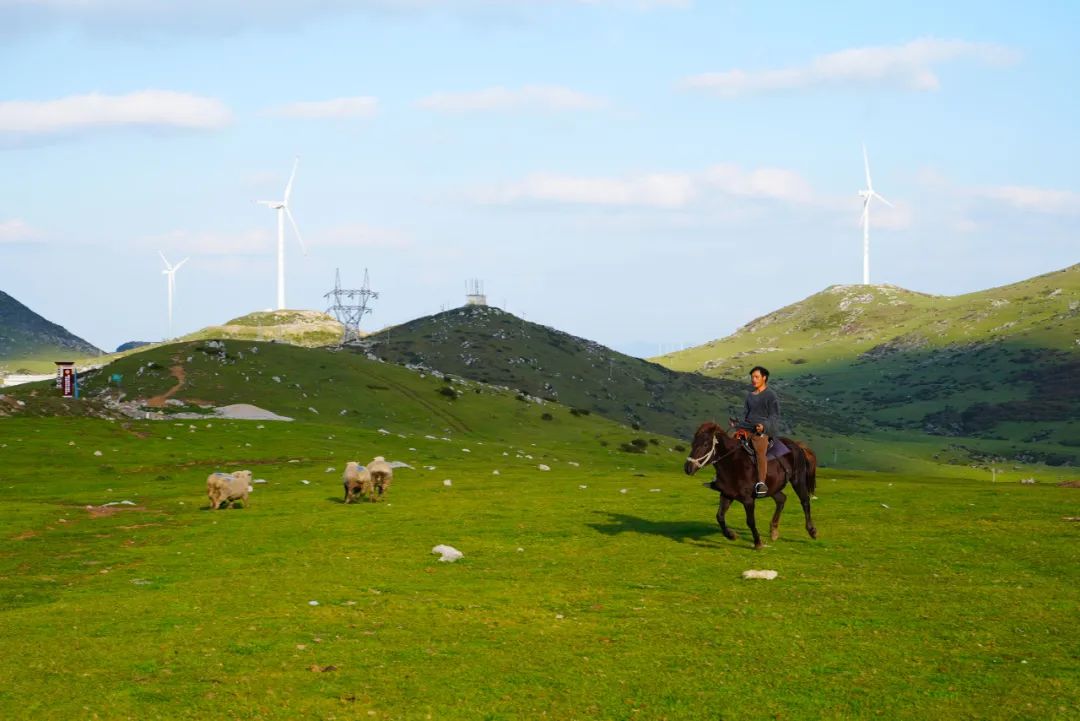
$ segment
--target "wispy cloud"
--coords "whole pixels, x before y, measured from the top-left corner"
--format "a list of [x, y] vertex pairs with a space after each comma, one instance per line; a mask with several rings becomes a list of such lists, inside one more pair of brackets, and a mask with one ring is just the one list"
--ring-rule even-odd
[[936, 67], [953, 61], [968, 60], [986, 65], [1001, 66], [1015, 63], [1020, 56], [1017, 52], [1001, 45], [954, 40], [923, 38], [900, 45], [854, 48], [817, 56], [807, 64], [768, 70], [752, 70], [734, 69], [691, 76], [681, 80], [681, 87], [706, 91], [725, 97], [735, 97], [749, 94], [811, 89], [821, 87], [872, 87], [895, 88], [913, 91], [932, 91], [940, 88], [940, 81], [935, 71]]
[[123, 95], [106, 95], [95, 93], [42, 101], [0, 101], [0, 134], [34, 136], [84, 132], [100, 129], [131, 127], [209, 130], [220, 128], [231, 122], [232, 115], [229, 109], [218, 100], [180, 92], [157, 90], [146, 90]]
[[262, 229], [231, 232], [202, 232], [177, 229], [163, 234], [141, 237], [138, 244], [146, 249], [147, 253], [156, 256], [156, 251], [162, 251], [175, 263], [184, 257], [200, 255], [221, 256], [239, 255], [246, 256], [269, 255], [274, 245], [270, 232]]
[[413, 246], [413, 238], [406, 232], [398, 229], [377, 227], [359, 223], [354, 223], [330, 228], [319, 232], [314, 238], [313, 242], [319, 245], [338, 247], [380, 248], [382, 249], [405, 248]]
[[415, 104], [420, 108], [442, 112], [459, 112], [525, 110], [563, 111], [600, 109], [607, 106], [606, 100], [564, 87], [552, 85], [528, 85], [515, 89], [497, 87], [465, 92], [438, 92], [421, 99]]
[[4, 221], [0, 221], [0, 245], [7, 244], [12, 245], [38, 243], [42, 242], [44, 234], [24, 221], [18, 218]]
[[585, 177], [543, 173], [531, 175], [522, 180], [478, 193], [476, 197], [482, 202], [492, 204], [510, 204], [530, 202], [619, 207], [634, 207], [668, 209], [684, 208], [697, 201], [719, 196], [776, 201], [804, 205], [825, 204], [825, 199], [817, 197], [808, 181], [794, 171], [776, 168], [745, 169], [733, 164], [718, 164], [698, 173], [655, 172], [622, 177]]
[[255, 28], [289, 29], [317, 19], [365, 13], [404, 15], [437, 12], [453, 13], [463, 16], [518, 13], [525, 15], [529, 10], [563, 6], [596, 6], [628, 11], [644, 11], [690, 7], [693, 0], [305, 0], [301, 3], [289, 0], [61, 0], [0, 0], [0, 38], [34, 34], [58, 28], [75, 28], [92, 34], [125, 35], [182, 34], [220, 36]]
[[367, 96], [337, 98], [323, 101], [307, 101], [290, 103], [267, 110], [268, 114], [284, 117], [307, 119], [340, 119], [373, 117], [378, 111], [378, 98]]
[[972, 191], [975, 196], [984, 199], [1004, 203], [1020, 210], [1052, 215], [1080, 215], [1080, 192], [1025, 186], [999, 186], [978, 188]]

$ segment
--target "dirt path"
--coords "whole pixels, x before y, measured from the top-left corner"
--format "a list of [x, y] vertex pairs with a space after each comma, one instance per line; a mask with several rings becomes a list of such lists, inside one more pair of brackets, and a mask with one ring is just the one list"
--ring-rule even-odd
[[[177, 380], [177, 384], [163, 394], [150, 398], [145, 404], [146, 406], [158, 408], [165, 406], [168, 399], [182, 389], [186, 380], [186, 374], [183, 366], [178, 363], [170, 368], [171, 375]], [[178, 358], [174, 357], [173, 360], [178, 362]]]

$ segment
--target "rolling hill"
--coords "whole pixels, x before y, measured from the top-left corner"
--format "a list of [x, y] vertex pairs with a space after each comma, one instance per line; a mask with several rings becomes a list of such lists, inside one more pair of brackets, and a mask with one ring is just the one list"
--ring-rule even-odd
[[906, 430], [933, 435], [1008, 440], [1031, 446], [1023, 453], [1048, 462], [1076, 462], [1080, 431], [1080, 265], [1006, 286], [954, 297], [932, 296], [889, 286], [835, 286], [749, 323], [728, 337], [653, 360], [673, 369], [697, 372], [718, 378], [740, 378], [749, 363], [766, 365], [773, 373], [775, 387], [852, 418], [867, 419], [881, 429]]
[[[746, 387], [745, 382], [679, 372], [623, 354], [592, 341], [524, 320], [492, 306], [465, 306], [415, 320], [372, 334], [352, 348], [391, 363], [427, 368], [481, 382], [507, 387], [528, 395], [554, 400], [584, 412], [593, 412], [621, 423], [680, 438], [687, 438], [703, 419], [721, 419], [741, 411]], [[797, 430], [852, 430], [852, 425], [789, 394], [783, 397], [786, 421]]]
[[6, 293], [0, 290], [0, 371], [15, 371], [25, 369], [37, 372], [52, 370], [52, 361], [102, 355], [103, 351], [73, 334], [63, 327], [44, 318]]

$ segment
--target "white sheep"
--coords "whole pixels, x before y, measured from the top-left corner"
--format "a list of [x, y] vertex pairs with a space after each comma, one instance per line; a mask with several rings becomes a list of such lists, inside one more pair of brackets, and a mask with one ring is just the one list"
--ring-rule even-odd
[[358, 495], [370, 498], [372, 490], [372, 476], [367, 468], [354, 461], [348, 461], [343, 473], [344, 503], [353, 503]]
[[372, 484], [372, 494], [370, 497], [372, 501], [377, 501], [381, 499], [388, 489], [393, 479], [393, 467], [381, 456], [377, 456], [368, 464], [367, 468], [371, 476]]
[[223, 501], [230, 504], [238, 500], [242, 501], [245, 509], [248, 505], [248, 494], [252, 491], [252, 474], [248, 469], [230, 474], [221, 472], [211, 473], [207, 479], [207, 493], [209, 498], [211, 511], [219, 508]]

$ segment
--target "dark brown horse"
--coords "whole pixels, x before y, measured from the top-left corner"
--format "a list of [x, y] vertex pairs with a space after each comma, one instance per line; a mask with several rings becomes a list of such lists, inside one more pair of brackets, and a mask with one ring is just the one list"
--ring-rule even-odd
[[[725, 524], [725, 515], [732, 502], [739, 501], [745, 506], [747, 524], [753, 536], [755, 550], [763, 547], [755, 522], [755, 499], [753, 488], [757, 480], [757, 470], [755, 462], [736, 439], [729, 436], [722, 427], [713, 422], [706, 422], [700, 426], [693, 438], [690, 454], [684, 466], [685, 474], [692, 475], [707, 464], [715, 467], [716, 476], [708, 486], [722, 494], [716, 517], [722, 531], [730, 541], [738, 536]], [[805, 515], [807, 533], [813, 538], [817, 538], [817, 531], [811, 519], [810, 500], [816, 489], [816, 457], [808, 446], [788, 438], [780, 438], [791, 452], [780, 459], [769, 459], [766, 481], [768, 492], [777, 505], [771, 524], [771, 539], [776, 540], [779, 536], [778, 524], [786, 499], [782, 491], [789, 482], [799, 498]]]

